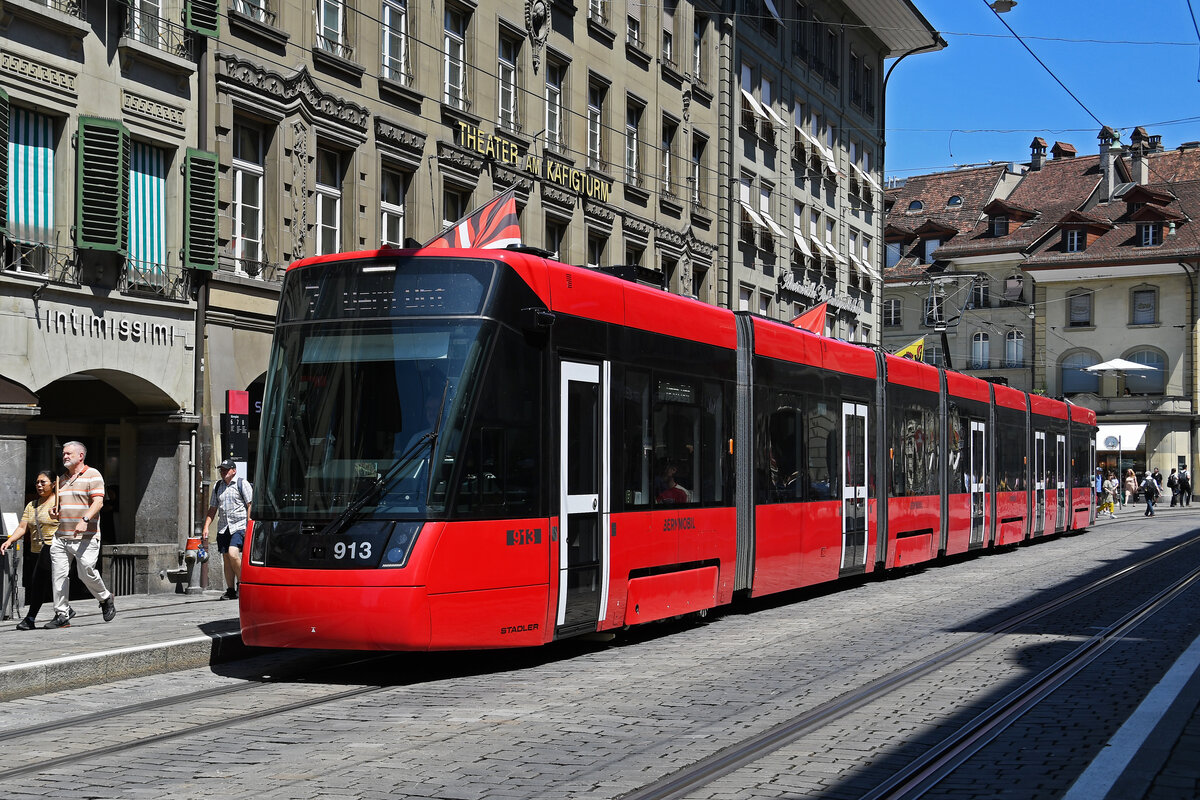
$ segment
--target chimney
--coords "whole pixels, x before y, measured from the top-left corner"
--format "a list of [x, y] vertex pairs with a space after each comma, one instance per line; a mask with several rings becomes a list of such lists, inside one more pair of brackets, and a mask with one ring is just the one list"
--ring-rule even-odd
[[1051, 150], [1051, 152], [1055, 160], [1077, 157], [1077, 151], [1075, 147], [1069, 143], [1065, 143], [1057, 140]]
[[1131, 162], [1131, 170], [1133, 182], [1139, 185], [1144, 185], [1148, 183], [1148, 165], [1145, 156], [1145, 148], [1143, 144], [1137, 143], [1130, 146]]
[[1147, 153], [1162, 153], [1164, 150], [1161, 140], [1161, 135], [1152, 135], [1148, 137]]
[[1031, 143], [1031, 156], [1030, 171], [1037, 171], [1041, 169], [1045, 163], [1047, 142], [1041, 137], [1035, 137]]
[[1115, 161], [1121, 150], [1118, 133], [1109, 126], [1104, 126], [1098, 135], [1100, 143], [1100, 167], [1102, 175], [1099, 202], [1106, 202], [1111, 199], [1116, 183], [1116, 166]]

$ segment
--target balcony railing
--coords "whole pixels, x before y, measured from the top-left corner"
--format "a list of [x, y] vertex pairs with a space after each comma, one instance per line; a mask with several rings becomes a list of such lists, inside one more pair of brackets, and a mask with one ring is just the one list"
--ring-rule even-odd
[[132, 5], [126, 5], [124, 36], [145, 45], [184, 59], [192, 60], [192, 40], [183, 26], [142, 10]]
[[269, 8], [265, 0], [232, 0], [231, 9], [249, 18], [272, 27], [276, 27], [277, 13]]
[[253, 261], [242, 259], [237, 262], [235, 272], [244, 276], [270, 283], [281, 283], [285, 269], [283, 265], [277, 263], [264, 261]]
[[353, 60], [353, 49], [350, 45], [322, 34], [318, 33], [316, 37], [316, 42], [319, 49], [343, 59], [348, 60]]
[[119, 277], [118, 288], [122, 293], [150, 295], [172, 300], [187, 300], [190, 288], [189, 272], [181, 267], [133, 260], [128, 258]]
[[79, 285], [79, 265], [75, 258], [75, 249], [70, 246], [63, 247], [44, 243], [31, 243], [3, 237], [3, 271], [46, 277], [52, 283]]

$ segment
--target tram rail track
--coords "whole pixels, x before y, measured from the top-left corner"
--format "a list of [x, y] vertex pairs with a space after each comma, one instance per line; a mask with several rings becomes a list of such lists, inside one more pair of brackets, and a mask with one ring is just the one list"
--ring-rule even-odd
[[[740, 768], [749, 766], [770, 754], [884, 697], [995, 642], [999, 637], [1110, 586], [1142, 570], [1175, 556], [1200, 542], [1199, 535], [1018, 614], [928, 658], [892, 672], [822, 704], [646, 786], [620, 796], [620, 800], [678, 800]], [[1033, 707], [1180, 594], [1200, 582], [1200, 568], [1196, 568], [1093, 635], [1047, 669], [1017, 688], [871, 791], [863, 800], [897, 800], [920, 797]]]

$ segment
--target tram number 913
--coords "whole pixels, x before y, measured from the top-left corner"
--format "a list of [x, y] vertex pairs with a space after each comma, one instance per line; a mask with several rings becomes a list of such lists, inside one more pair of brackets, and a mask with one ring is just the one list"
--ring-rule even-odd
[[356, 560], [369, 560], [373, 558], [374, 554], [372, 542], [368, 541], [354, 542], [356, 541], [338, 541], [333, 547], [332, 557], [336, 560], [341, 560], [345, 559]]

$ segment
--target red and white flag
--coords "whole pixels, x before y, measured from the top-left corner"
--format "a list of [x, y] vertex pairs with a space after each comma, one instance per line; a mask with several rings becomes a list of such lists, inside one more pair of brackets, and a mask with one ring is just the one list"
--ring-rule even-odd
[[796, 327], [801, 328], [820, 335], [824, 335], [827, 309], [827, 302], [822, 302], [802, 314], [791, 320], [791, 324]]
[[441, 234], [422, 247], [426, 248], [466, 248], [499, 249], [522, 244], [515, 199], [515, 187], [511, 187], [486, 204], [467, 215]]

